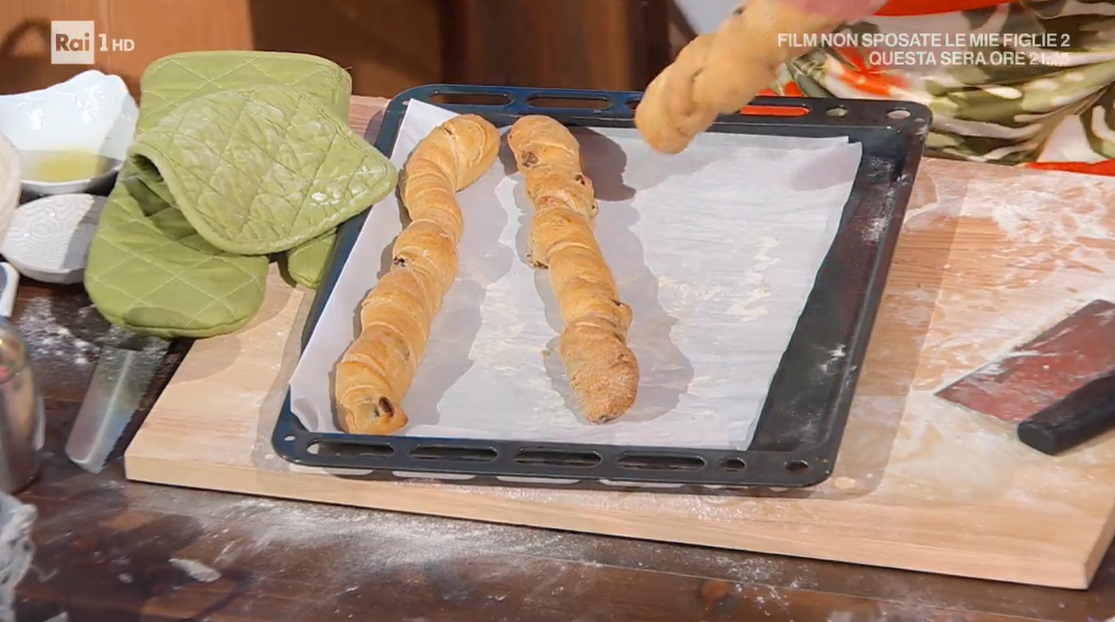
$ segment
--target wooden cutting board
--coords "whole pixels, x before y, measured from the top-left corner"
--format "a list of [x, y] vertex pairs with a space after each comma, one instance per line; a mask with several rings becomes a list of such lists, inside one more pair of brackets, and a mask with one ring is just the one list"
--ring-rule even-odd
[[[125, 454], [128, 479], [162, 484], [737, 549], [1068, 588], [1086, 588], [1115, 530], [1115, 438], [1108, 437], [1054, 459], [1019, 444], [1010, 425], [966, 411], [933, 396], [935, 391], [1051, 325], [1092, 299], [1115, 297], [1115, 179], [928, 160], [919, 175], [833, 477], [816, 489], [747, 497], [659, 495], [647, 493], [472, 487], [448, 483], [359, 481], [285, 463], [271, 452], [269, 436], [298, 353], [298, 340], [311, 295], [292, 288], [273, 272], [262, 311], [250, 326], [237, 334], [197, 341]], [[354, 112], [366, 119], [374, 105], [359, 101]]]

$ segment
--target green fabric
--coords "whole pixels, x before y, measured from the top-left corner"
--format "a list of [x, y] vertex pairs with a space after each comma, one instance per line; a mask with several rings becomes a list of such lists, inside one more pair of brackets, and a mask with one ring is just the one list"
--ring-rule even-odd
[[376, 149], [350, 131], [346, 124], [308, 94], [281, 86], [267, 86], [218, 92], [188, 101], [136, 139], [129, 151], [129, 160], [138, 176], [165, 201], [176, 206], [197, 232], [214, 246], [226, 252], [250, 255], [284, 252], [329, 232], [389, 192], [394, 182], [394, 168]]
[[332, 229], [393, 191], [397, 172], [387, 159], [350, 132], [346, 123], [351, 86], [350, 76], [336, 64], [309, 55], [259, 52], [194, 52], [168, 56], [150, 66], [141, 80], [141, 105], [135, 143], [106, 205], [89, 252], [84, 284], [99, 312], [116, 325], [163, 337], [204, 337], [236, 331], [252, 319], [262, 303], [270, 254], [286, 252], [288, 274], [302, 285], [316, 286], [335, 237]]
[[336, 231], [330, 231], [320, 238], [301, 245], [291, 250], [285, 254], [284, 266], [288, 275], [297, 283], [315, 290], [320, 282], [336, 238]]

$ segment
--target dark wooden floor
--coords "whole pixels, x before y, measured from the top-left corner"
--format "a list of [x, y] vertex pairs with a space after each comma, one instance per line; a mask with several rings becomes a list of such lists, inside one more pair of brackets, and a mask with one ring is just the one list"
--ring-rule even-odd
[[127, 483], [117, 461], [98, 477], [80, 471], [65, 460], [60, 449], [88, 384], [98, 344], [119, 344], [125, 335], [108, 327], [77, 288], [51, 289], [23, 282], [15, 318], [31, 344], [47, 400], [48, 454], [42, 479], [20, 497], [38, 507], [36, 567], [20, 586], [19, 622], [41, 622], [65, 612], [70, 622], [233, 621], [299, 621], [556, 622], [813, 621], [852, 622], [876, 620], [1014, 622], [1022, 620], [1099, 621], [1115, 614], [1115, 557], [1109, 555], [1091, 590], [1079, 592], [1035, 588], [821, 562], [253, 498]]

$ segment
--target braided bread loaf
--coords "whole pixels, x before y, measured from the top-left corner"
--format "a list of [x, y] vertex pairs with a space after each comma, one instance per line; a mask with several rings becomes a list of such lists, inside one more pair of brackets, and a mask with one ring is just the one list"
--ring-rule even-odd
[[715, 32], [699, 36], [685, 46], [673, 63], [661, 72], [646, 89], [635, 115], [636, 126], [647, 143], [658, 152], [672, 154], [682, 152], [696, 135], [707, 129], [719, 115], [737, 112], [751, 101], [759, 91], [773, 85], [778, 67], [806, 53], [811, 48], [788, 45], [801, 42], [801, 35], [831, 32], [845, 21], [869, 15], [886, 0], [752, 0], [725, 20]]
[[340, 428], [352, 434], [389, 434], [403, 427], [408, 421], [401, 405], [425, 349], [432, 322], [457, 275], [458, 263], [457, 246], [463, 232], [463, 219], [455, 194], [474, 182], [494, 163], [501, 142], [496, 127], [475, 115], [462, 115], [443, 123], [417, 145], [405, 165], [400, 181], [400, 198], [411, 220], [394, 243], [392, 267], [366, 296], [360, 307], [361, 331], [335, 368], [334, 395]]
[[537, 268], [548, 268], [551, 287], [556, 297], [565, 326], [559, 338], [559, 354], [566, 368], [571, 387], [585, 418], [591, 423], [602, 423], [615, 419], [627, 411], [635, 401], [639, 379], [638, 364], [626, 341], [632, 314], [630, 307], [619, 299], [614, 280], [594, 236], [592, 221], [597, 209], [592, 181], [583, 173], [579, 145], [575, 137], [561, 124], [548, 116], [524, 116], [515, 123], [508, 134], [508, 144], [525, 179], [526, 192], [534, 207], [529, 227], [529, 262]]

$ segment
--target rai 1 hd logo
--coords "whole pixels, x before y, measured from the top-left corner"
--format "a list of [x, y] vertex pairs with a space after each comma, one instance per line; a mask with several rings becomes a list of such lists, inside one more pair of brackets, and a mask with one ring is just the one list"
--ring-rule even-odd
[[128, 52], [134, 50], [134, 41], [126, 38], [111, 38], [105, 33], [96, 33], [94, 21], [51, 21], [51, 63], [65, 65], [94, 65], [96, 52]]

